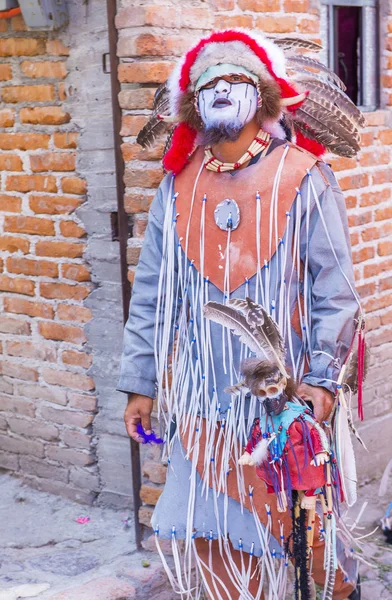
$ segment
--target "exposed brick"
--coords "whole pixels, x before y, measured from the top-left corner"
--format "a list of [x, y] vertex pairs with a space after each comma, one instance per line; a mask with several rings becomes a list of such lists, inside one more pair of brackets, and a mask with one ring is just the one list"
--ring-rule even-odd
[[126, 109], [144, 109], [146, 108], [151, 110], [156, 89], [157, 88], [139, 88], [141, 89], [123, 90], [120, 92], [118, 97], [119, 103], [121, 108]]
[[66, 391], [60, 388], [46, 387], [42, 385], [34, 384], [25, 384], [18, 386], [18, 395], [26, 397], [45, 401], [61, 405], [63, 406], [67, 404], [67, 396]]
[[74, 449], [68, 448], [64, 448], [56, 446], [47, 446], [47, 456], [50, 460], [54, 460], [62, 464], [69, 465], [74, 465], [85, 466], [93, 463], [94, 459], [92, 455]]
[[57, 148], [66, 149], [73, 149], [77, 148], [77, 144], [79, 135], [77, 132], [66, 132], [62, 133], [58, 132], [53, 135], [54, 144]]
[[369, 175], [362, 173], [355, 174], [349, 175], [339, 179], [339, 185], [343, 191], [365, 187], [369, 184]]
[[364, 278], [367, 278], [375, 276], [385, 271], [390, 271], [392, 268], [392, 258], [379, 262], [367, 265], [364, 266]]
[[320, 25], [319, 20], [306, 19], [302, 19], [298, 22], [297, 26], [297, 30], [301, 33], [318, 33], [320, 29]]
[[345, 199], [347, 209], [356, 208], [358, 200], [356, 196], [346, 196]]
[[353, 169], [357, 166], [357, 161], [355, 158], [339, 157], [335, 157], [330, 160], [331, 167], [333, 171], [340, 171], [344, 170]]
[[137, 265], [140, 256], [141, 250], [141, 246], [131, 245], [127, 247], [127, 263], [131, 265]]
[[0, 394], [0, 411], [4, 411], [30, 417], [34, 417], [35, 413], [35, 407], [33, 403], [14, 396], [6, 396]]
[[192, 40], [190, 35], [174, 35], [168, 36], [154, 35], [151, 33], [143, 33], [139, 35], [121, 35], [118, 44], [117, 51], [117, 55], [121, 57], [131, 57], [154, 56], [158, 57], [163, 56], [179, 56], [187, 51], [191, 42], [197, 40]]
[[238, 0], [238, 6], [241, 10], [245, 11], [258, 12], [276, 12], [280, 10], [280, 0]]
[[369, 127], [376, 126], [376, 127], [385, 125], [387, 111], [379, 110], [377, 110], [372, 112], [366, 113], [366, 118], [367, 124]]
[[39, 333], [46, 339], [61, 341], [65, 341], [77, 344], [82, 344], [88, 341], [82, 328], [61, 324], [54, 322], [40, 322], [38, 326]]
[[20, 467], [23, 472], [41, 478], [64, 482], [68, 482], [68, 469], [60, 467], [59, 465], [49, 464], [47, 459], [41, 460], [31, 457], [24, 457], [20, 457]]
[[73, 153], [63, 153], [60, 152], [56, 153], [47, 153], [30, 156], [30, 165], [33, 172], [58, 171], [71, 171], [75, 170], [76, 160], [76, 155]]
[[68, 90], [71, 89], [67, 87], [64, 82], [61, 82], [57, 84], [58, 96], [60, 101], [64, 101], [67, 99], [68, 95]]
[[387, 219], [391, 219], [392, 217], [392, 206], [387, 206], [387, 207], [380, 209], [376, 210], [375, 213], [375, 221], [381, 221]]
[[86, 232], [84, 228], [73, 221], [61, 221], [60, 226], [60, 232], [64, 237], [81, 238], [85, 236]]
[[59, 56], [69, 56], [70, 52], [69, 48], [64, 45], [60, 40], [48, 40], [46, 44], [46, 49], [48, 54]]
[[4, 57], [23, 56], [33, 56], [45, 54], [45, 40], [41, 38], [2, 38], [0, 41], [0, 56]]
[[73, 393], [69, 393], [69, 406], [76, 409], [93, 412], [97, 409], [97, 398], [94, 396], [90, 396], [79, 394]]
[[261, 29], [264, 33], [289, 33], [295, 31], [296, 25], [296, 21], [295, 17], [283, 16], [279, 16], [279, 18], [262, 16], [256, 19], [256, 27]]
[[15, 256], [7, 258], [6, 263], [8, 272], [12, 273], [29, 275], [34, 276], [44, 276], [53, 278], [57, 278], [59, 274], [59, 269], [57, 264], [53, 262], [40, 260], [31, 260], [26, 258], [16, 257]]
[[124, 63], [119, 65], [118, 72], [118, 76], [121, 83], [161, 83], [167, 80], [175, 65], [175, 63], [168, 61], [147, 61], [145, 62]]
[[212, 0], [212, 8], [217, 11], [221, 10], [224, 11], [230, 11], [234, 9], [235, 5], [235, 0]]
[[387, 188], [380, 191], [362, 193], [359, 198], [359, 206], [361, 207], [372, 206], [383, 202], [390, 199], [391, 193], [391, 189]]
[[0, 194], [0, 211], [5, 212], [12, 212], [21, 213], [21, 205], [22, 201], [20, 197], [10, 196], [4, 194]]
[[[51, 196], [49, 195], [33, 195], [30, 196], [29, 204], [32, 211], [38, 214], [69, 214], [71, 213], [82, 204], [83, 200], [80, 198], [71, 197], [56, 195]], [[0, 207], [1, 205], [1, 196], [0, 198]]]
[[11, 30], [19, 32], [23, 31], [27, 31], [28, 29], [22, 15], [18, 15], [16, 16], [11, 18]]
[[354, 252], [353, 253], [353, 263], [355, 264], [363, 262], [372, 258], [375, 256], [375, 252], [374, 248], [370, 247], [365, 247], [361, 249]]
[[79, 449], [89, 449], [91, 445], [92, 438], [84, 432], [82, 432], [75, 430], [65, 430], [62, 434], [62, 441], [69, 447]]
[[50, 299], [66, 299], [83, 300], [88, 296], [90, 292], [89, 288], [83, 286], [77, 285], [72, 285], [61, 283], [40, 283], [40, 293], [42, 297]]
[[20, 119], [22, 123], [30, 124], [53, 125], [61, 125], [69, 122], [71, 118], [70, 114], [66, 112], [60, 107], [52, 106], [54, 107], [46, 106], [42, 107], [22, 108], [20, 112]]
[[386, 129], [388, 130], [383, 130], [379, 131], [378, 136], [378, 138], [383, 145], [392, 145], [392, 129]]
[[364, 229], [361, 234], [362, 240], [365, 242], [388, 236], [392, 233], [392, 221], [387, 221], [376, 227], [372, 227]]
[[374, 134], [373, 130], [368, 132], [361, 132], [360, 137], [360, 145], [361, 147], [365, 147], [373, 145], [374, 141]]
[[125, 115], [122, 119], [122, 125], [120, 133], [121, 136], [134, 136], [138, 134], [147, 121], [148, 117], [141, 115]]
[[142, 501], [147, 504], [155, 506], [163, 490], [160, 488], [155, 487], [144, 484], [142, 484], [140, 491], [140, 497]]
[[373, 167], [376, 165], [389, 164], [391, 155], [389, 149], [380, 150], [374, 151], [374, 150], [367, 152], [361, 152], [359, 156], [359, 161], [361, 166], [368, 167]]
[[40, 413], [44, 420], [62, 425], [66, 425], [74, 427], [85, 428], [91, 424], [94, 418], [92, 414], [87, 414], [82, 412], [64, 409], [60, 409], [47, 406], [41, 406]]
[[36, 217], [31, 217], [22, 215], [20, 216], [5, 216], [4, 221], [4, 231], [14, 233], [23, 233], [32, 235], [51, 236], [55, 235], [54, 222], [48, 219]]
[[36, 369], [28, 368], [25, 364], [8, 361], [3, 361], [1, 368], [2, 374], [10, 377], [27, 381], [31, 381], [35, 382], [38, 381], [38, 372]]
[[376, 283], [374, 282], [370, 282], [372, 283], [367, 283], [363, 285], [357, 287], [356, 289], [360, 297], [363, 298], [368, 297], [372, 295], [376, 292]]
[[300, 13], [309, 13], [313, 12], [312, 6], [310, 0], [284, 0], [284, 11], [287, 13], [297, 12]]
[[392, 241], [383, 241], [378, 244], [378, 246], [377, 251], [380, 256], [384, 256], [392, 254]]
[[153, 514], [153, 510], [151, 507], [145, 506], [140, 506], [138, 513], [138, 519], [141, 524], [146, 526], [147, 527], [151, 527], [151, 519]]
[[8, 277], [4, 275], [0, 275], [0, 291], [11, 292], [32, 296], [34, 295], [35, 291], [35, 283], [29, 280], [20, 278], [14, 278]]
[[392, 302], [392, 298], [390, 294], [385, 294], [387, 295], [372, 297], [374, 298], [367, 298], [362, 302], [364, 310], [368, 313], [373, 311], [382, 309], [390, 306]]
[[44, 447], [43, 443], [33, 440], [28, 440], [22, 437], [20, 438], [2, 435], [0, 435], [0, 449], [7, 451], [12, 452], [19, 454], [33, 455], [40, 458], [44, 456]]
[[153, 147], [143, 148], [136, 144], [128, 143], [124, 143], [121, 145], [121, 149], [124, 161], [127, 162], [134, 160], [158, 160], [162, 158], [164, 148], [164, 144], [162, 143], [155, 142]]
[[3, 451], [0, 451], [0, 468], [7, 470], [13, 471], [17, 471], [19, 468], [19, 459], [18, 455], [12, 454], [7, 453]]
[[29, 253], [30, 244], [28, 239], [11, 236], [0, 236], [0, 251], [6, 251], [12, 253], [19, 252], [19, 251], [25, 254]]
[[8, 341], [7, 340], [6, 345], [8, 355], [29, 358], [51, 362], [56, 362], [57, 358], [55, 348], [49, 345], [30, 342]]
[[31, 317], [39, 317], [48, 319], [52, 319], [54, 315], [54, 311], [53, 307], [49, 304], [40, 302], [35, 302], [15, 297], [5, 297], [4, 300], [4, 310], [8, 312], [27, 315]]
[[30, 325], [27, 321], [11, 317], [5, 316], [0, 316], [0, 333], [8, 333], [22, 335], [30, 335], [31, 331]]
[[70, 350], [65, 350], [62, 354], [62, 359], [63, 363], [81, 367], [88, 368], [91, 366], [93, 360], [92, 355], [87, 354], [83, 352], [79, 352]]
[[161, 484], [165, 483], [166, 479], [167, 467], [162, 464], [155, 461], [149, 460], [143, 461], [143, 475], [148, 478], [154, 483]]
[[67, 371], [62, 371], [46, 368], [43, 371], [43, 377], [47, 384], [59, 385], [70, 388], [85, 391], [89, 391], [93, 390], [95, 386], [93, 381], [90, 377], [83, 375]]
[[41, 241], [37, 242], [36, 249], [36, 255], [39, 256], [63, 257], [72, 258], [81, 258], [85, 249], [85, 244], [66, 242], [57, 242]]
[[[22, 150], [35, 150], [48, 147], [50, 136], [46, 134], [34, 133], [0, 133], [0, 149], [5, 150], [13, 150], [17, 149]], [[10, 113], [13, 111], [8, 111], [6, 112]], [[3, 126], [9, 126], [8, 124]]]
[[131, 193], [125, 195], [124, 200], [124, 207], [127, 212], [133, 214], [133, 213], [148, 212], [152, 201], [154, 197], [154, 193], [143, 193], [145, 194], [137, 193]]
[[46, 102], [55, 100], [55, 94], [53, 85], [37, 85], [33, 86], [18, 86], [2, 87], [2, 98], [3, 102], [8, 103], [37, 102]]
[[55, 78], [64, 79], [67, 75], [67, 71], [66, 67], [65, 62], [61, 61], [36, 61], [34, 62], [25, 60], [21, 63], [20, 67], [23, 74], [31, 78]]
[[86, 194], [87, 190], [87, 185], [86, 181], [76, 177], [64, 177], [61, 181], [62, 191], [65, 193], [80, 195]]
[[392, 168], [387, 167], [389, 168], [377, 169], [378, 170], [372, 172], [372, 181], [373, 185], [383, 184], [386, 183], [390, 183], [392, 179]]
[[12, 432], [18, 434], [28, 437], [32, 437], [35, 439], [39, 438], [50, 441], [58, 440], [59, 434], [58, 430], [54, 425], [37, 420], [31, 420], [13, 417], [9, 417], [8, 420], [9, 427]]
[[219, 14], [215, 16], [214, 23], [214, 28], [218, 29], [235, 28], [239, 27], [250, 28], [253, 26], [253, 16], [247, 14], [229, 15]]
[[124, 179], [125, 185], [129, 187], [154, 188], [158, 187], [163, 177], [162, 168], [157, 164], [156, 167], [142, 168], [137, 168], [133, 167], [125, 170]]
[[6, 64], [2, 63], [4, 64], [0, 64], [0, 81], [7, 81], [11, 79], [12, 79], [12, 68], [10, 64]]
[[67, 321], [73, 321], [77, 322], [86, 323], [90, 321], [92, 317], [91, 311], [86, 307], [82, 307], [73, 305], [63, 304], [59, 304], [57, 310], [57, 316], [60, 320]]
[[118, 12], [115, 19], [116, 28], [120, 29], [129, 27], [132, 22], [132, 27], [137, 27], [146, 24], [146, 12], [144, 7], [138, 6], [134, 6], [127, 8], [121, 8]]
[[367, 212], [362, 212], [354, 214], [349, 215], [348, 218], [348, 222], [350, 227], [362, 225], [366, 224], [372, 221], [372, 212], [370, 211], [365, 211]]
[[61, 273], [63, 278], [75, 281], [82, 282], [90, 281], [91, 277], [89, 269], [85, 265], [73, 264], [63, 264], [61, 268]]
[[8, 20], [4, 19], [1, 19], [0, 22], [0, 33], [4, 33], [8, 32]]
[[7, 128], [7, 127], [11, 127], [14, 125], [15, 119], [15, 114], [13, 110], [11, 109], [3, 109], [1, 110], [0, 111], [0, 127]]
[[379, 292], [384, 291], [392, 288], [392, 276], [388, 276], [379, 280]]
[[55, 177], [46, 175], [12, 175], [7, 177], [6, 184], [6, 191], [16, 191], [25, 193], [33, 191], [42, 192], [48, 192], [50, 193], [57, 192], [57, 186]]

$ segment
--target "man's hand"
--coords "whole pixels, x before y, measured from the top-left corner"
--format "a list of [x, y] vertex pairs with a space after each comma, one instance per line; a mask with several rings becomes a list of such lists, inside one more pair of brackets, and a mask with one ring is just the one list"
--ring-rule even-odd
[[304, 400], [312, 403], [315, 417], [320, 423], [327, 420], [331, 412], [334, 405], [334, 395], [328, 390], [326, 388], [314, 386], [304, 383], [298, 385], [297, 394]]
[[128, 435], [134, 440], [139, 443], [143, 442], [143, 438], [137, 433], [137, 426], [140, 422], [147, 435], [151, 434], [151, 415], [153, 407], [153, 399], [144, 395], [132, 394], [129, 399], [124, 415], [124, 419]]

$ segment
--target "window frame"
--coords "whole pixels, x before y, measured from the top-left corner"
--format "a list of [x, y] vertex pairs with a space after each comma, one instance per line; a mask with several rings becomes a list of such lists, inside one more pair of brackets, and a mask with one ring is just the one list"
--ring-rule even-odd
[[361, 61], [360, 92], [361, 102], [359, 106], [360, 110], [367, 112], [376, 111], [380, 104], [380, 79], [379, 56], [379, 31], [378, 0], [321, 0], [321, 11], [320, 15], [321, 25], [321, 34], [324, 50], [322, 54], [322, 61], [334, 71], [335, 65], [336, 31], [334, 25], [334, 8], [341, 6], [357, 7], [362, 9], [361, 30]]

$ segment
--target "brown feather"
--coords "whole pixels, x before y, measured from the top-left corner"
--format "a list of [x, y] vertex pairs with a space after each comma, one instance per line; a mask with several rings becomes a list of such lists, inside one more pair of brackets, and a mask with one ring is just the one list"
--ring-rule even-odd
[[169, 114], [170, 108], [169, 91], [168, 93], [167, 83], [165, 82], [158, 87], [154, 96], [153, 109], [148, 121], [139, 133], [136, 142], [145, 148], [153, 144], [158, 137], [168, 129], [168, 125], [158, 117], [161, 115], [165, 115]]
[[309, 72], [302, 71], [302, 72], [294, 78], [294, 81], [308, 91], [312, 92], [312, 97], [321, 97], [335, 104], [339, 108], [360, 127], [366, 126], [366, 120], [364, 115], [343, 91], [329, 82], [325, 82], [325, 80], [309, 77]]
[[283, 38], [269, 38], [276, 45], [280, 47], [284, 50], [297, 49], [304, 49], [315, 52], [321, 50], [322, 46], [316, 42], [309, 40], [304, 39], [295, 37], [287, 37]]
[[322, 72], [330, 79], [339, 87], [345, 92], [346, 86], [342, 81], [333, 71], [317, 60], [306, 56], [299, 55], [297, 56], [290, 56], [286, 58], [288, 65], [291, 65], [313, 69], [314, 69], [318, 72]]

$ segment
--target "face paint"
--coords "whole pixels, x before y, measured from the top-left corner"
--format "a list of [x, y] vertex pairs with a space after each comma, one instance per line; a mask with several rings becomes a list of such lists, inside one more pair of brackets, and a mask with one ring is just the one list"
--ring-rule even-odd
[[206, 128], [207, 129], [229, 124], [235, 128], [242, 129], [244, 125], [251, 121], [256, 114], [258, 95], [257, 88], [250, 82], [231, 82], [221, 78], [212, 86], [203, 87], [199, 92], [198, 103], [201, 118]]

